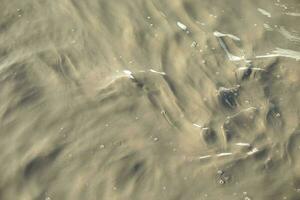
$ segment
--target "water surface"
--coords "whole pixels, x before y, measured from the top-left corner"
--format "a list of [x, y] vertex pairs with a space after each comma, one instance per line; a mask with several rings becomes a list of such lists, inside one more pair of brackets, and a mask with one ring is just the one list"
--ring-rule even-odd
[[295, 0], [88, 0], [0, 0], [0, 27], [0, 200], [65, 200], [69, 199], [106, 200], [262, 200], [300, 199], [300, 65], [300, 2]]

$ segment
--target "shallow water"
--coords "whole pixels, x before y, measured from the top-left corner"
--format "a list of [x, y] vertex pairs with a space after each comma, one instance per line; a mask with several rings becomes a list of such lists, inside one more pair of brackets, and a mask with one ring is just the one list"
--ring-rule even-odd
[[299, 0], [208, 0], [42, 0], [0, 0], [0, 29], [0, 200], [55, 200], [78, 199], [99, 200], [251, 200], [278, 200], [283, 199], [300, 200], [300, 192], [300, 5]]

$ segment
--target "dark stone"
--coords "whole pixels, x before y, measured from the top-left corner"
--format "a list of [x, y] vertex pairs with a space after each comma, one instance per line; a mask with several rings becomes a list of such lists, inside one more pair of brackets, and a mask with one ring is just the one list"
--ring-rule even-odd
[[236, 90], [234, 89], [230, 89], [222, 87], [220, 87], [218, 91], [218, 96], [221, 103], [224, 107], [231, 109], [235, 108], [237, 106], [236, 99], [237, 94], [238, 94]]
[[201, 134], [204, 140], [207, 144], [213, 144], [215, 143], [217, 139], [217, 135], [215, 131], [210, 128], [203, 128]]
[[242, 80], [248, 79], [250, 76], [252, 72], [252, 70], [249, 66], [245, 71], [242, 77]]

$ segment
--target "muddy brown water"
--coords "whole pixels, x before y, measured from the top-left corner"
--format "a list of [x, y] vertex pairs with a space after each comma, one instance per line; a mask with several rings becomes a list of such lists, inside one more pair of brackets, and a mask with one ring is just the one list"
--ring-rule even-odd
[[0, 0], [0, 174], [0, 200], [199, 200], [300, 200], [300, 1], [298, 0], [96, 0]]

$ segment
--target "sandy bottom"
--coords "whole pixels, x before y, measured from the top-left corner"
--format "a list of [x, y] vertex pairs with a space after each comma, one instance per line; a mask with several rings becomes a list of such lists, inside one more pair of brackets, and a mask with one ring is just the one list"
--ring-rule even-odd
[[300, 2], [295, 0], [69, 0], [0, 0], [0, 153], [0, 200], [218, 200], [300, 200]]

